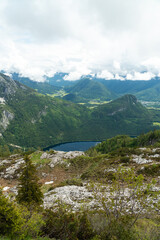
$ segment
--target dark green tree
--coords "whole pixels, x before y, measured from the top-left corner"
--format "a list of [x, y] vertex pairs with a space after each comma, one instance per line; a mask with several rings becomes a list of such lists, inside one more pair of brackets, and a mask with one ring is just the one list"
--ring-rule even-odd
[[36, 168], [32, 163], [28, 156], [26, 155], [24, 159], [25, 161], [25, 165], [23, 169], [22, 173], [19, 179], [19, 183], [18, 190], [17, 200], [20, 204], [24, 204], [28, 206], [28, 207], [33, 206], [38, 206], [43, 203], [43, 194], [40, 189], [39, 178], [38, 179]]

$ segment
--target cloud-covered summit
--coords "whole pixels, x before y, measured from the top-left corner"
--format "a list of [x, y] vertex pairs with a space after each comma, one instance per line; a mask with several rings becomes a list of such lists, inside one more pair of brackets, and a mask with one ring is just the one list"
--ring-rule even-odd
[[134, 80], [138, 79], [147, 80], [155, 76], [160, 76], [160, 32], [159, 28], [160, 24], [160, 0], [127, 0], [34, 0], [30, 1], [26, 0], [0, 0], [0, 59], [0, 68], [8, 72], [15, 71], [34, 80], [40, 81], [44, 80], [44, 76], [52, 76], [57, 72], [66, 72], [70, 74], [65, 77], [66, 80], [74, 80], [79, 78], [83, 75], [96, 74], [107, 79], [113, 78], [124, 79], [124, 78]]

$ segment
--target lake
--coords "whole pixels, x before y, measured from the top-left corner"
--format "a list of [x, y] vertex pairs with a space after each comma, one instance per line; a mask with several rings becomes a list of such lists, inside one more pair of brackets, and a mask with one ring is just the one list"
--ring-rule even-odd
[[67, 152], [70, 151], [85, 151], [89, 149], [89, 148], [94, 146], [99, 143], [101, 142], [89, 141], [85, 141], [87, 142], [74, 142], [59, 144], [49, 148], [49, 149], [53, 149], [59, 151], [63, 151]]

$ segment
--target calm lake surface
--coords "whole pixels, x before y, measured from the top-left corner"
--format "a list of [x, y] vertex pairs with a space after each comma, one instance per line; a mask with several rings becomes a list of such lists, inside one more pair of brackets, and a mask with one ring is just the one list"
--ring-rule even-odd
[[89, 148], [94, 146], [99, 143], [101, 142], [90, 141], [88, 142], [77, 142], [67, 143], [56, 145], [50, 148], [51, 149], [53, 149], [59, 151], [67, 151], [65, 152], [72, 151], [85, 151], [89, 149]]

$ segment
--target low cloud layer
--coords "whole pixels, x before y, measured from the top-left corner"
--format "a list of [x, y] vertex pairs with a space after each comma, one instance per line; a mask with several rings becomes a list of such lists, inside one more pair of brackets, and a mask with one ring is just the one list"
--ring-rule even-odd
[[0, 69], [8, 72], [15, 71], [36, 81], [43, 81], [45, 76], [52, 76], [57, 72], [65, 72], [70, 73], [64, 77], [67, 80], [74, 80], [79, 79], [82, 75], [95, 74], [106, 79], [115, 79], [148, 80], [156, 76], [160, 76], [160, 32], [159, 28], [160, 24], [160, 19], [159, 15], [160, 9], [160, 0], [127, 0], [35, 0], [0, 0], [0, 7]]

